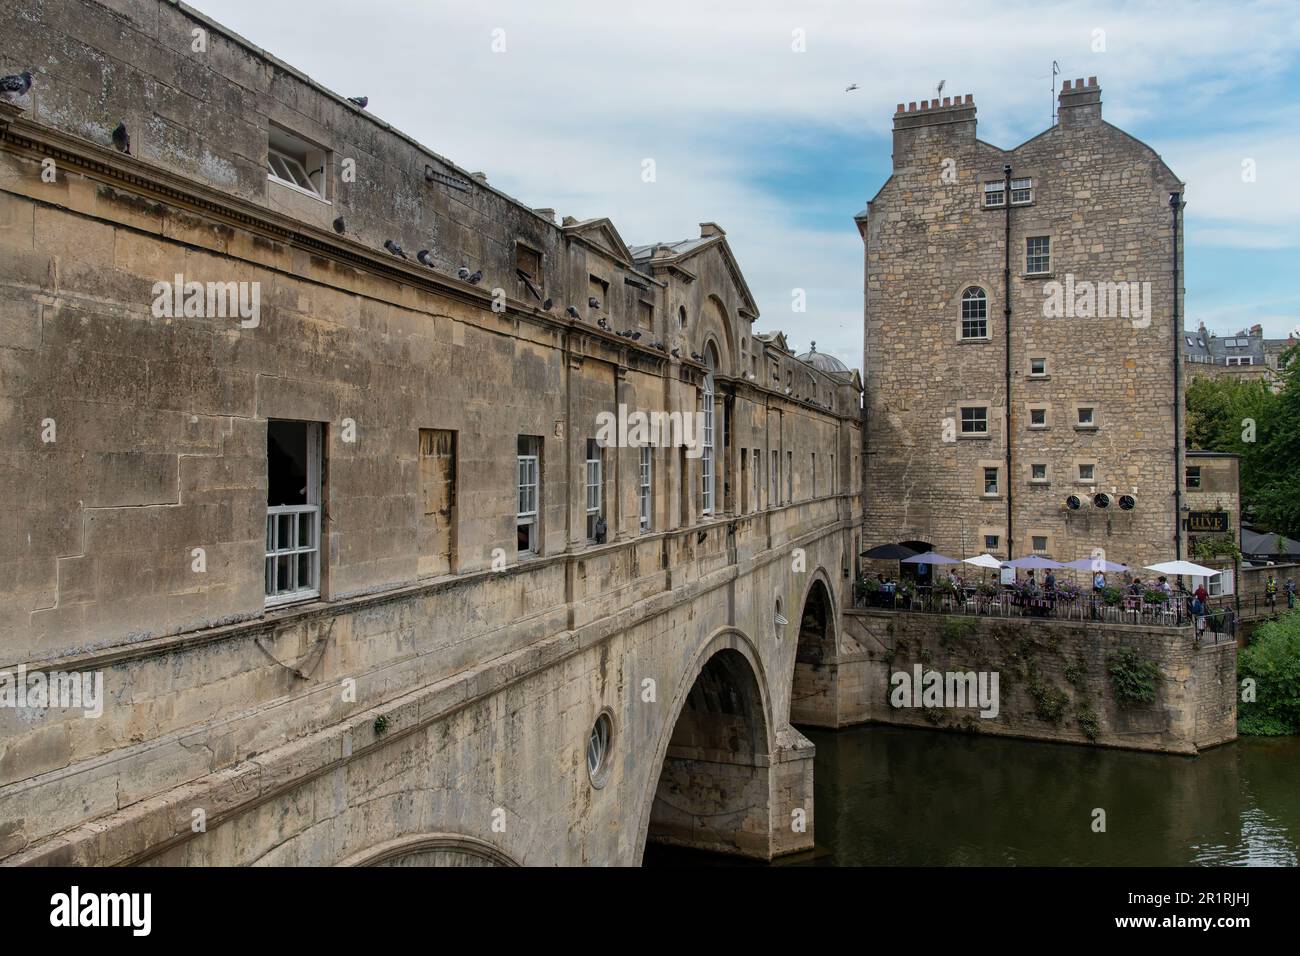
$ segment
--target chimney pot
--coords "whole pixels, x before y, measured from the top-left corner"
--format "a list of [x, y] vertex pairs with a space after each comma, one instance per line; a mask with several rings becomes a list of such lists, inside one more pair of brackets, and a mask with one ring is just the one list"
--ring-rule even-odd
[[1067, 79], [1063, 81], [1062, 92], [1068, 92], [1071, 88], [1071, 80]]
[[951, 105], [951, 97], [944, 97], [942, 106], [947, 107]]
[[908, 105], [908, 112], [910, 113], [916, 111], [917, 105], [915, 101], [910, 101]]
[[1084, 87], [1084, 81], [1081, 77], [1076, 79], [1075, 83], [1076, 89]]
[[905, 111], [905, 107], [903, 103], [898, 103], [896, 113], [902, 113]]
[[965, 94], [965, 105], [973, 105], [973, 94]]
[[1088, 78], [1088, 83], [1089, 87], [1098, 85], [1098, 80], [1096, 76], [1092, 76]]

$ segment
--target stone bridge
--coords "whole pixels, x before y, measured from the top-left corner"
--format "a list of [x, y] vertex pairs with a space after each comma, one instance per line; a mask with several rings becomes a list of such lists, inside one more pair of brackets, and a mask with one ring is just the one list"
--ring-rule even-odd
[[[831, 500], [697, 529], [458, 582], [283, 613], [273, 621], [230, 626], [166, 647], [141, 646], [56, 662], [67, 669], [103, 671], [111, 702], [129, 703], [139, 740], [0, 791], [0, 841], [8, 864], [339, 865], [638, 864], [649, 840], [765, 859], [813, 846], [813, 747], [790, 723], [821, 706], [808, 663], [834, 652], [845, 559], [852, 546], [846, 503]], [[412, 676], [446, 659], [443, 642], [455, 634], [466, 645], [502, 651], [422, 687]], [[183, 720], [237, 687], [271, 699], [258, 706], [223, 708], [202, 726]], [[592, 727], [607, 718], [607, 749], [592, 768], [587, 755]], [[402, 651], [369, 671], [357, 665], [379, 647]], [[50, 746], [48, 734], [6, 754], [13, 761]], [[509, 624], [480, 628], [490, 606]], [[154, 721], [182, 725], [174, 732], [149, 736]], [[73, 717], [69, 738], [98, 722]], [[681, 556], [665, 571], [658, 560], [664, 549]], [[351, 699], [384, 698], [377, 706], [359, 708]]]

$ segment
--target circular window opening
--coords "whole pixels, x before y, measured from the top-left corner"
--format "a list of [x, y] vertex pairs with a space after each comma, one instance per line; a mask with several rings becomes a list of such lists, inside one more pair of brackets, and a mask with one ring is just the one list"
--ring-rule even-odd
[[610, 755], [613, 733], [612, 721], [608, 713], [601, 713], [592, 728], [587, 743], [587, 765], [591, 783], [598, 788], [603, 786], [608, 777], [610, 766]]

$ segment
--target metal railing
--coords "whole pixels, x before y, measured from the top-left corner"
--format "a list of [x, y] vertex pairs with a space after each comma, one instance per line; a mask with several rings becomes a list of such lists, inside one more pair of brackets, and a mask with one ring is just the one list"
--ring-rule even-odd
[[870, 590], [860, 583], [854, 587], [853, 607], [952, 615], [969, 615], [1014, 618], [1039, 618], [1069, 621], [1138, 625], [1148, 627], [1183, 627], [1195, 625], [1204, 642], [1223, 643], [1235, 639], [1238, 616], [1231, 597], [1210, 603], [1200, 615], [1191, 613], [1191, 595], [1177, 594], [1165, 601], [1146, 601], [1143, 596], [1125, 594], [1108, 600], [1092, 592], [1079, 594], [1041, 589], [1036, 592], [1008, 588], [991, 593], [983, 589], [965, 588], [956, 593], [946, 588], [914, 586], [905, 591], [885, 589]]

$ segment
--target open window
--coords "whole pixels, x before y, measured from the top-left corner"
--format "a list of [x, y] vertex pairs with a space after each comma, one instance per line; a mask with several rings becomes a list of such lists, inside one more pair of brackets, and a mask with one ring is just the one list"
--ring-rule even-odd
[[521, 554], [540, 554], [539, 512], [542, 438], [535, 436], [519, 436], [517, 440], [517, 551]]
[[314, 422], [270, 420], [267, 425], [268, 504], [266, 526], [265, 585], [266, 605], [271, 606], [318, 597], [320, 593], [320, 547], [322, 459], [322, 425]]
[[328, 202], [326, 173], [329, 155], [325, 150], [276, 127], [271, 127], [268, 138], [268, 179]]

